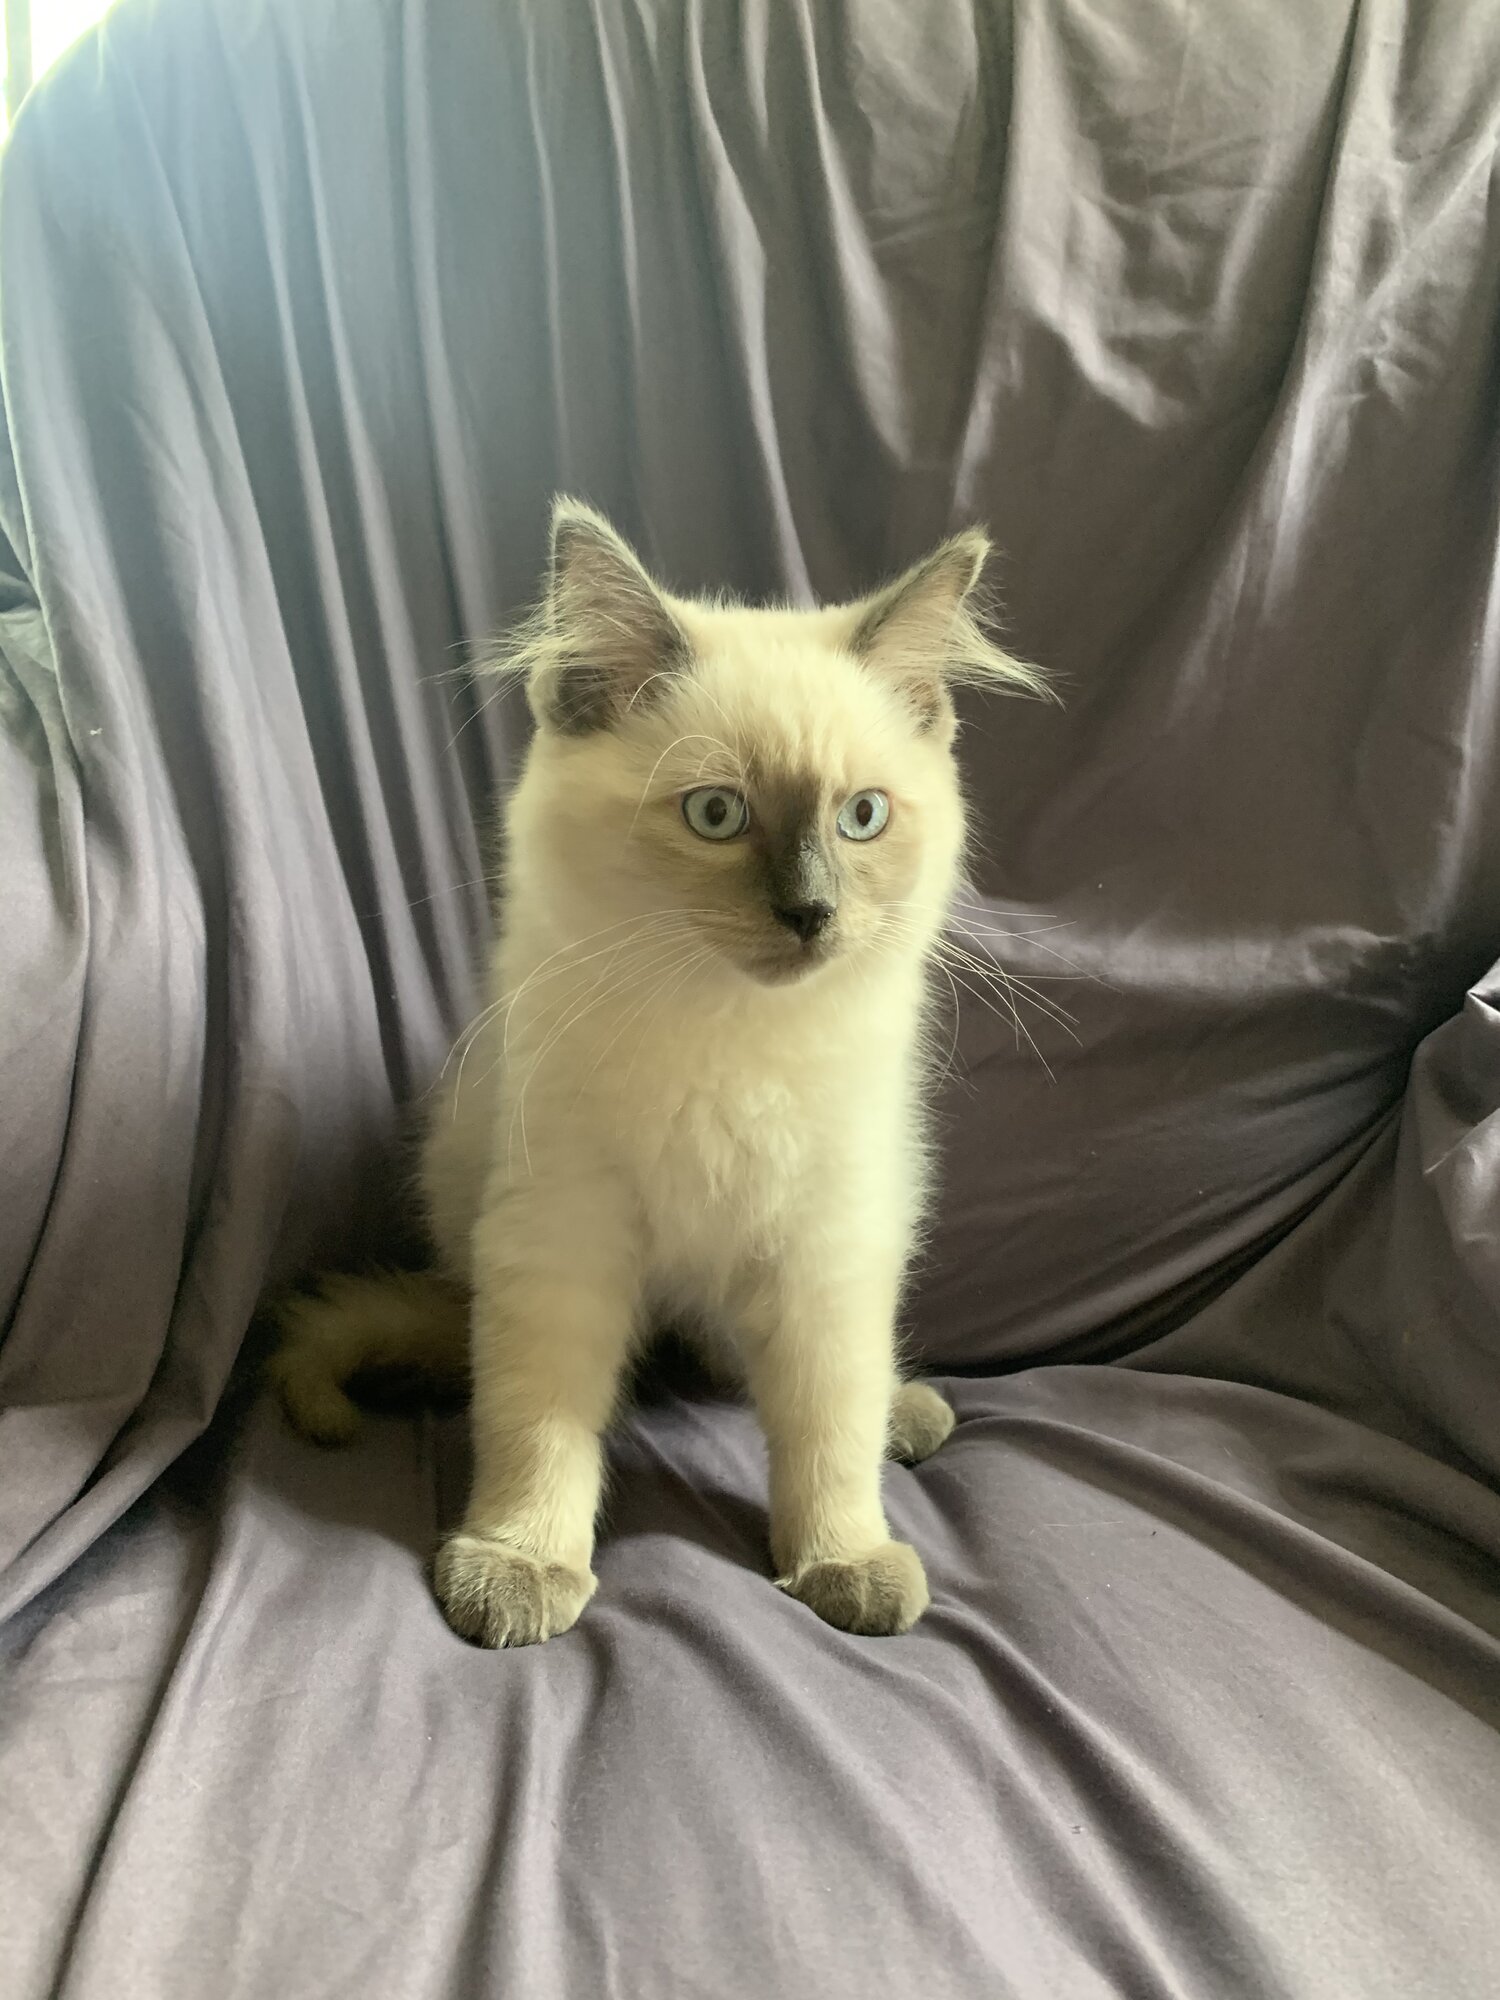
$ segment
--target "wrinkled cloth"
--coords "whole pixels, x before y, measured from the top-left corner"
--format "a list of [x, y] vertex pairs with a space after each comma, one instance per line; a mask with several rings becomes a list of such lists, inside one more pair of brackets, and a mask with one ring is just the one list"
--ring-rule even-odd
[[[0, 1860], [0, 1963], [21, 1998], [321, 1994], [1144, 1996], [1489, 2000], [1500, 1957], [1500, 446], [1500, 12], [1459, 0], [1258, 0], [1219, 10], [1148, 0], [547, 3], [536, 0], [126, 0], [33, 93], [0, 170]], [[407, 1254], [406, 1125], [481, 997], [494, 804], [526, 747], [524, 703], [471, 677], [465, 660], [535, 593], [553, 491], [601, 505], [672, 586], [804, 599], [860, 592], [968, 520], [993, 532], [1008, 643], [1054, 674], [1064, 705], [966, 700], [962, 751], [978, 827], [940, 1119], [942, 1196], [908, 1306], [913, 1350], [955, 1396], [959, 1431], [929, 1465], [888, 1473], [892, 1521], [928, 1558], [935, 1607], [908, 1639], [859, 1642], [825, 1628], [766, 1581], [763, 1457], [748, 1413], [671, 1383], [621, 1426], [596, 1597], [576, 1631], [527, 1654], [483, 1655], [449, 1635], [426, 1590], [424, 1555], [463, 1500], [463, 1424], [387, 1417], [340, 1458], [298, 1444], [254, 1387], [253, 1308], [305, 1267]]]

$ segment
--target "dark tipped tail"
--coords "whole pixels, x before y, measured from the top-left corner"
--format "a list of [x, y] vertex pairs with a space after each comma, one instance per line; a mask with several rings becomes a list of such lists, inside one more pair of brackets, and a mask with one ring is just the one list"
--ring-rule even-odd
[[449, 1393], [468, 1382], [468, 1294], [436, 1273], [387, 1272], [364, 1276], [336, 1275], [322, 1280], [317, 1291], [292, 1297], [276, 1313], [282, 1341], [268, 1364], [268, 1375], [294, 1428], [326, 1447], [348, 1443], [359, 1428], [361, 1414], [347, 1387], [361, 1373], [385, 1370], [411, 1372]]

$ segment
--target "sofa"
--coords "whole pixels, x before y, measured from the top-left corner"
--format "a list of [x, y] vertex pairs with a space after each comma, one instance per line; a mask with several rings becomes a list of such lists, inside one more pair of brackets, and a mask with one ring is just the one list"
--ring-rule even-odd
[[[1500, 11], [1463, 0], [774, 0], [123, 0], [22, 107], [0, 169], [0, 1980], [14, 2000], [512, 1996], [641, 2000], [1491, 2000], [1500, 1963]], [[861, 592], [966, 522], [989, 529], [1007, 644], [1051, 675], [1061, 704], [963, 699], [962, 762], [979, 829], [956, 941], [1015, 981], [1010, 1008], [960, 989], [937, 1107], [941, 1192], [906, 1310], [909, 1346], [960, 1418], [937, 1457], [886, 1473], [892, 1530], [922, 1549], [934, 1605], [904, 1638], [849, 1638], [770, 1587], [763, 1447], [748, 1409], [667, 1368], [615, 1427], [596, 1598], [572, 1633], [514, 1654], [467, 1647], [442, 1622], [426, 1565], [465, 1496], [463, 1415], [399, 1405], [338, 1454], [298, 1441], [262, 1387], [267, 1301], [308, 1271], [420, 1257], [407, 1186], [409, 1125], [479, 1002], [494, 879], [491, 819], [526, 747], [525, 703], [470, 665], [537, 591], [554, 492], [600, 505], [674, 587], [800, 602]]]

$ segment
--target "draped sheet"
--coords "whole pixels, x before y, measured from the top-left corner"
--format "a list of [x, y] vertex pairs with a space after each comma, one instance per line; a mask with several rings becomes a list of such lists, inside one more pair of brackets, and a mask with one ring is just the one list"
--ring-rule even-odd
[[[0, 1959], [18, 1996], [555, 1995], [1484, 1996], [1500, 1956], [1500, 592], [1497, 588], [1500, 13], [1462, 0], [1118, 0], [786, 0], [127, 0], [34, 93], [0, 171], [0, 1784]], [[954, 1393], [960, 1429], [928, 1466], [888, 1473], [891, 1518], [928, 1556], [935, 1608], [910, 1638], [867, 1643], [828, 1630], [766, 1583], [763, 1456], [747, 1414], [669, 1380], [620, 1426], [596, 1600], [572, 1635], [513, 1657], [468, 1650], [442, 1626], [421, 1565], [463, 1496], [462, 1423], [397, 1416], [329, 1459], [292, 1440], [254, 1386], [256, 1298], [306, 1266], [407, 1252], [401, 1135], [480, 996], [490, 812], [525, 746], [522, 706], [470, 681], [467, 652], [533, 594], [553, 490], [601, 504], [673, 586], [800, 599], [860, 591], [967, 520], [991, 528], [1011, 644], [1056, 675], [1065, 706], [969, 701], [962, 750], [980, 832], [957, 942], [1016, 977], [1018, 1018], [963, 985], [941, 1108], [942, 1200], [909, 1306], [913, 1347]]]

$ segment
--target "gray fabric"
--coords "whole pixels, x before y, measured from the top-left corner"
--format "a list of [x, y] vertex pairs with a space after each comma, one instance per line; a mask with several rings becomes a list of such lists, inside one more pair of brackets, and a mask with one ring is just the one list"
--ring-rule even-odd
[[[796, 5], [127, 0], [25, 108], [0, 174], [0, 355], [10, 450], [0, 461], [0, 1289], [8, 1311], [0, 1362], [0, 1963], [18, 1996], [553, 1995], [1490, 1996], [1500, 1953], [1500, 879], [1500, 569], [1497, 564], [1500, 12], [1455, 0]], [[965, 755], [983, 831], [968, 925], [1077, 1018], [1074, 1032], [965, 1005], [943, 1108], [945, 1197], [911, 1318], [963, 1421], [937, 1460], [889, 1475], [892, 1519], [929, 1557], [935, 1609], [907, 1640], [844, 1639], [764, 1581], [762, 1458], [747, 1415], [669, 1385], [621, 1430], [599, 1595], [577, 1631], [531, 1654], [484, 1656], [446, 1633], [421, 1560], [464, 1487], [462, 1423], [390, 1418], [334, 1459], [297, 1444], [234, 1367], [258, 1293], [308, 1262], [399, 1247], [399, 1124], [476, 1002], [487, 802], [524, 747], [521, 715], [448, 671], [535, 587], [548, 494], [562, 486], [604, 505], [673, 583], [799, 595], [860, 589], [965, 519], [994, 530], [1014, 646], [1060, 674], [1067, 706], [971, 709]]]

